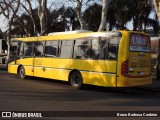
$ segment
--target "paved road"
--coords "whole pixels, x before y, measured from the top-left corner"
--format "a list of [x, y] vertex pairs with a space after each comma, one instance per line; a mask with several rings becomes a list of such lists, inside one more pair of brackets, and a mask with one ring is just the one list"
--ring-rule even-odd
[[54, 81], [46, 79], [35, 78], [31, 78], [24, 80], [19, 79], [16, 75], [9, 74], [5, 71], [0, 70], [0, 111], [160, 111], [160, 92], [156, 92], [146, 91], [142, 89], [132, 88], [134, 89], [125, 90], [121, 89], [120, 91], [113, 89], [97, 87], [89, 86], [85, 86], [84, 89], [79, 90], [75, 90], [69, 85], [67, 83]]

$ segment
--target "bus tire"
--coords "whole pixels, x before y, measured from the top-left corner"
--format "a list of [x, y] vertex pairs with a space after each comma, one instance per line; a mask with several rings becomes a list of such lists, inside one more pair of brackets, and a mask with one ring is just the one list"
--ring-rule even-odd
[[18, 74], [19, 78], [24, 79], [26, 78], [25, 69], [22, 65], [19, 69]]
[[79, 73], [81, 72], [75, 71], [71, 73], [69, 80], [70, 83], [73, 88], [78, 89], [82, 88], [83, 83], [83, 79], [81, 74]]

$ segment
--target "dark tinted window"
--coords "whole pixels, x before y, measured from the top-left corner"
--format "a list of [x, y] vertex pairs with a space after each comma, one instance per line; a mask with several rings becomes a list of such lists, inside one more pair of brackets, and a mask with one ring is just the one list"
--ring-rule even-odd
[[61, 48], [60, 57], [63, 58], [72, 58], [73, 45], [73, 41], [65, 40], [66, 41], [62, 41], [61, 47], [59, 48]]
[[11, 51], [11, 55], [14, 56], [18, 55], [17, 54], [17, 48], [19, 47], [15, 46], [11, 46], [10, 51]]
[[34, 45], [35, 49], [34, 47], [34, 55], [37, 56], [43, 56], [44, 48], [44, 42], [35, 42]]
[[24, 56], [32, 56], [33, 50], [33, 42], [25, 42], [24, 45]]
[[80, 58], [84, 59], [85, 58], [89, 58], [90, 56], [91, 47], [90, 46], [90, 40], [88, 39], [77, 39], [76, 41], [75, 39], [74, 51], [73, 58]]
[[10, 51], [10, 55], [11, 53], [10, 57], [11, 61], [13, 59], [16, 59], [18, 55], [18, 52], [20, 51], [18, 51], [20, 44], [19, 42], [12, 42], [11, 44]]
[[10, 58], [12, 60], [14, 58], [22, 57], [23, 55], [23, 42], [13, 42], [11, 43], [10, 52], [11, 53]]
[[45, 56], [48, 56], [57, 57], [58, 49], [58, 41], [46, 41], [45, 52]]

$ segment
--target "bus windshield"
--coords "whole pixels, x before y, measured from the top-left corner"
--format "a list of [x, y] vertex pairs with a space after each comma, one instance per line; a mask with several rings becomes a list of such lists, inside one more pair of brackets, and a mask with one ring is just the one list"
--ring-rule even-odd
[[134, 52], [132, 51], [137, 52], [151, 52], [151, 46], [150, 48], [151, 45], [149, 36], [140, 34], [133, 33], [135, 34], [131, 33], [130, 38], [130, 51]]

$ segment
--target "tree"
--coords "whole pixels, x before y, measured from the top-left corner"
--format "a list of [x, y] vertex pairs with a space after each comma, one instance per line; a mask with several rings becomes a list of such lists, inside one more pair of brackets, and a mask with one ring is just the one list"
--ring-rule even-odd
[[5, 33], [0, 30], [0, 32], [3, 36], [6, 41], [7, 41], [8, 49], [8, 57], [7, 61], [9, 60], [10, 52], [9, 53], [10, 48], [10, 44], [11, 34], [12, 25], [14, 18], [18, 12], [20, 4], [20, 0], [4, 0], [0, 2], [0, 11], [7, 20], [8, 27], [6, 32]]
[[[32, 1], [28, 0], [24, 1], [26, 2], [21, 2], [21, 4], [22, 8], [26, 11], [22, 13], [22, 17], [21, 15], [20, 17], [16, 15], [17, 22], [16, 20], [17, 27], [18, 26], [19, 26], [23, 27], [21, 29], [23, 28], [24, 29], [20, 31], [22, 32], [21, 33], [26, 35], [27, 36], [37, 36], [38, 34], [43, 35], [46, 33], [47, 27], [47, 0], [37, 0], [38, 4], [37, 8], [33, 9], [32, 5]], [[25, 25], [28, 24], [29, 24], [29, 26]], [[40, 32], [39, 29], [39, 25], [40, 27]], [[19, 22], [19, 25], [18, 24]]]
[[[118, 25], [116, 24], [115, 11], [114, 7], [113, 7], [109, 5], [108, 6], [107, 20], [108, 28], [106, 28], [110, 31], [112, 31], [113, 28], [116, 27], [116, 29]], [[109, 2], [109, 4], [110, 4], [110, 3]]]
[[27, 16], [31, 18], [33, 28], [31, 29], [33, 29], [32, 34], [30, 33], [27, 32], [29, 32], [26, 28], [25, 26], [24, 28], [24, 25], [20, 19], [19, 19], [17, 15], [16, 17], [18, 21], [21, 25], [26, 33], [29, 33], [28, 34], [28, 36], [33, 36], [37, 35], [36, 28], [37, 30], [37, 24], [36, 17], [37, 15], [35, 13], [35, 9], [34, 11], [32, 5], [31, 0], [26, 0], [27, 5], [28, 3], [29, 8], [27, 8], [26, 3], [24, 6], [24, 3], [21, 3], [21, 5], [27, 13], [29, 16]]
[[[70, 7], [66, 8], [63, 6], [58, 9], [51, 11], [48, 8], [46, 11], [47, 15], [46, 22], [46, 26], [47, 26], [45, 31], [44, 34], [47, 34], [51, 32], [58, 32], [65, 31], [65, 29], [67, 24], [67, 20], [70, 20], [72, 16], [76, 16], [76, 14], [74, 10]], [[30, 36], [34, 36], [35, 35], [34, 32], [40, 34], [41, 32], [40, 21], [38, 15], [38, 8], [34, 8], [33, 11], [34, 20], [36, 24], [36, 30], [33, 29], [33, 24], [34, 24], [31, 17], [30, 16], [27, 12], [25, 12], [19, 16], [19, 18], [21, 22], [21, 24], [20, 24], [18, 19], [14, 19], [13, 24], [12, 35], [16, 37], [19, 37], [28, 36], [28, 34], [29, 32]], [[79, 22], [75, 20], [73, 20], [73, 29], [80, 28]], [[28, 32], [28, 33], [26, 33], [25, 28]]]
[[97, 31], [99, 27], [101, 20], [99, 18], [101, 17], [101, 13], [102, 7], [100, 4], [94, 3], [94, 4], [90, 6], [87, 8], [86, 9], [83, 13], [83, 18], [85, 22], [88, 29], [89, 30], [93, 31]]
[[47, 0], [38, 0], [38, 14], [40, 21], [41, 30], [41, 34], [42, 36], [45, 32], [46, 28], [46, 14], [47, 4]]
[[[17, 20], [17, 16], [16, 19], [14, 19], [13, 24], [14, 28], [13, 26], [11, 33], [12, 31], [12, 36], [17, 37], [32, 36], [37, 36], [38, 33], [40, 33], [40, 22], [38, 16], [38, 9], [36, 8], [37, 9], [33, 9], [32, 13], [34, 17], [34, 21], [33, 23], [33, 20], [31, 16], [26, 12], [22, 13], [20, 17], [19, 15]], [[34, 23], [35, 22], [36, 23], [35, 25]], [[35, 28], [36, 28], [37, 29], [33, 29]], [[34, 26], [36, 27], [33, 26], [36, 25]]]
[[[82, 7], [85, 1], [86, 2], [89, 0], [67, 0], [67, 2], [72, 3], [72, 7], [75, 9], [77, 16], [77, 17], [79, 21], [81, 30], [82, 29], [84, 29], [85, 25], [85, 23], [83, 19], [82, 8]], [[76, 7], [75, 5], [76, 3]]]
[[108, 4], [108, 0], [102, 0], [102, 10], [101, 17], [101, 21], [98, 31], [102, 31], [106, 28], [106, 24], [107, 10]]
[[109, 19], [108, 20], [111, 25], [112, 26], [116, 26], [116, 28], [122, 30], [126, 28], [126, 23], [131, 20], [132, 16], [131, 15], [132, 10], [131, 9], [131, 5], [130, 1], [126, 0], [110, 0], [109, 3], [108, 8], [110, 13], [107, 14], [109, 14], [108, 17]]
[[[136, 0], [109, 0], [108, 5], [107, 22], [108, 20], [109, 26], [109, 30], [113, 29], [112, 28], [112, 27], [116, 27], [118, 29], [122, 29], [122, 30], [126, 28], [126, 23], [131, 20], [133, 20], [133, 26], [134, 30], [145, 31], [147, 26], [152, 26], [153, 24], [153, 20], [149, 18], [150, 13], [153, 11], [152, 2], [151, 0], [140, 0], [142, 1]], [[144, 24], [144, 28], [142, 27]]]
[[65, 7], [63, 6], [58, 9], [56, 9], [52, 11], [47, 10], [48, 12], [47, 13], [48, 17], [47, 18], [47, 26], [46, 33], [55, 32], [60, 32], [65, 30], [65, 24], [66, 22], [64, 14], [65, 16]]
[[84, 18], [83, 15], [83, 11], [85, 11], [81, 9], [89, 5], [89, 3], [99, 1], [101, 0], [66, 0], [66, 2], [68, 2], [72, 5], [73, 9], [75, 9], [78, 20], [80, 24], [80, 29], [85, 29], [86, 25], [86, 24], [83, 18]]
[[[136, 0], [132, 0], [130, 1], [132, 5], [131, 8], [132, 11], [134, 11], [130, 14], [132, 14], [133, 24], [133, 30], [146, 31], [147, 24], [148, 26], [149, 24], [149, 16], [150, 14], [153, 10], [152, 4], [152, 0], [140, 0], [142, 1]], [[143, 23], [144, 25], [144, 30], [142, 27]]]
[[77, 5], [76, 10], [77, 16], [78, 18], [80, 23], [81, 29], [84, 29], [84, 23], [85, 25], [82, 15], [82, 4], [83, 0], [75, 0], [77, 1]]
[[160, 0], [153, 0], [155, 10], [157, 14], [159, 21], [160, 19]]

